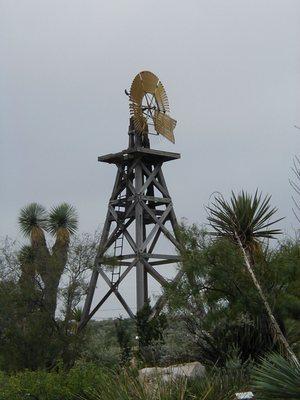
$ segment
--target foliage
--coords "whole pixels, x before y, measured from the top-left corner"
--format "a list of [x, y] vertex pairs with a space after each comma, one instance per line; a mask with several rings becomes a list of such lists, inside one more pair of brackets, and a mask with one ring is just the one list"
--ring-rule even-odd
[[[265, 313], [261, 305], [261, 300], [249, 276], [242, 267], [243, 259], [237, 247], [228, 240], [211, 237], [206, 231], [196, 226], [183, 226], [180, 233], [184, 248], [182, 255], [182, 267], [185, 273], [180, 283], [175, 286], [169, 284], [167, 291], [170, 312], [185, 322], [186, 338], [197, 348], [193, 356], [203, 362], [216, 363], [220, 366], [224, 365], [226, 353], [233, 347], [238, 347], [242, 360], [246, 360], [250, 357], [257, 360], [266, 353], [277, 349], [272, 339], [272, 331]], [[260, 252], [254, 254], [255, 266], [255, 272], [262, 285], [282, 330], [286, 332], [286, 326], [292, 327], [297, 323], [300, 295], [299, 287], [300, 283], [300, 250], [298, 241], [288, 241], [273, 249], [262, 247]], [[298, 349], [299, 337], [295, 333], [294, 327], [294, 349]]]
[[47, 230], [48, 224], [48, 217], [45, 209], [42, 205], [35, 203], [31, 203], [21, 209], [19, 219], [19, 223], [21, 231], [25, 236], [31, 236], [37, 234], [43, 230]]
[[258, 398], [262, 400], [277, 399], [293, 399], [295, 400], [300, 398], [300, 367], [282, 357], [280, 354], [273, 354], [261, 362], [261, 366], [257, 367], [254, 372], [254, 387], [259, 397]]
[[79, 304], [81, 301], [87, 290], [87, 283], [88, 273], [93, 267], [97, 249], [98, 237], [98, 232], [93, 235], [87, 234], [83, 234], [79, 236], [74, 236], [71, 242], [68, 251], [68, 258], [60, 284], [60, 291], [59, 293], [62, 306], [61, 308], [61, 312], [65, 322], [66, 330], [73, 329], [79, 323], [81, 314]]
[[262, 195], [256, 191], [253, 197], [243, 191], [236, 196], [232, 191], [232, 196], [229, 203], [221, 196], [216, 196], [212, 205], [206, 209], [209, 211], [208, 220], [215, 231], [217, 236], [224, 237], [237, 243], [237, 237], [239, 237], [243, 245], [248, 248], [252, 246], [255, 242], [259, 242], [263, 238], [271, 238], [282, 232], [278, 229], [270, 229], [270, 226], [281, 220], [270, 221], [271, 217], [277, 212], [277, 208], [271, 208], [270, 203], [271, 196], [267, 196], [262, 199]]
[[18, 252], [16, 247], [16, 241], [9, 238], [10, 237], [6, 237], [0, 241], [0, 280], [1, 282], [13, 280], [14, 281], [19, 278], [20, 274]]
[[56, 235], [59, 230], [62, 229], [66, 230], [70, 234], [74, 234], [77, 229], [77, 215], [76, 211], [74, 207], [66, 203], [63, 203], [59, 205], [52, 208], [49, 215], [47, 227], [48, 231], [53, 235]]
[[48, 372], [44, 371], [26, 371], [20, 372], [14, 375], [8, 376], [4, 374], [0, 375], [0, 399], [7, 400], [37, 399], [40, 400], [74, 400], [86, 393], [93, 387], [98, 388], [103, 387], [110, 378], [113, 372], [108, 372], [95, 365], [88, 363], [79, 363], [68, 371], [63, 370], [59, 364], [55, 371]]
[[54, 318], [45, 306], [45, 288], [44, 283], [37, 271], [35, 263], [37, 255], [32, 246], [24, 246], [20, 251], [12, 240], [5, 239], [2, 243], [2, 251], [0, 259], [1, 265], [6, 273], [0, 281], [0, 306], [5, 312], [0, 313], [0, 369], [7, 371], [14, 371], [26, 368], [32, 369], [43, 368], [51, 369], [60, 357], [64, 362], [66, 367], [71, 365], [82, 350], [82, 346], [78, 346], [82, 339], [82, 335], [74, 335], [77, 329], [78, 320], [80, 313], [78, 306], [86, 289], [87, 271], [92, 267], [96, 250], [96, 236], [84, 235], [74, 238], [68, 246], [68, 258], [60, 282], [61, 288], [55, 292], [62, 306], [61, 318]]
[[148, 363], [153, 363], [157, 358], [156, 350], [159, 348], [159, 344], [163, 339], [163, 332], [167, 325], [166, 315], [162, 314], [150, 319], [151, 311], [150, 301], [148, 300], [144, 305], [144, 306], [141, 310], [137, 312], [136, 319], [136, 326], [137, 334], [139, 342], [139, 355], [142, 359]]
[[238, 390], [243, 390], [249, 387], [249, 374], [245, 367], [241, 365], [237, 359], [229, 361], [227, 366], [222, 370], [218, 371], [214, 369], [206, 373], [206, 375], [200, 378], [188, 380], [183, 377], [174, 381], [165, 382], [158, 377], [152, 383], [143, 383], [138, 381], [132, 371], [123, 371], [117, 375], [112, 374], [111, 377], [115, 385], [108, 377], [105, 388], [96, 388], [92, 390], [83, 398], [87, 400], [110, 400], [114, 399], [149, 400], [172, 400], [183, 399], [190, 400], [194, 399], [205, 400], [228, 400], [233, 399], [234, 393]]
[[128, 364], [130, 361], [132, 354], [132, 333], [130, 329], [130, 322], [127, 318], [127, 320], [120, 317], [121, 318], [118, 318], [114, 321], [115, 325], [117, 339], [121, 350], [121, 365]]
[[95, 321], [91, 320], [85, 329], [86, 340], [81, 345], [81, 358], [96, 365], [111, 368], [116, 367], [120, 361], [120, 347], [117, 339], [115, 327], [113, 320]]
[[273, 312], [263, 289], [255, 271], [255, 262], [254, 255], [260, 252], [261, 248], [262, 239], [266, 239], [274, 238], [275, 234], [282, 233], [277, 229], [270, 229], [271, 225], [278, 221], [270, 221], [270, 218], [276, 213], [276, 208], [270, 208], [270, 197], [266, 197], [262, 200], [260, 195], [258, 196], [256, 191], [254, 198], [246, 193], [242, 192], [236, 197], [233, 192], [230, 203], [226, 202], [221, 196], [216, 197], [212, 207], [208, 207], [209, 213], [208, 220], [215, 231], [218, 237], [224, 237], [237, 245], [243, 255], [244, 265], [251, 278], [254, 285], [261, 300], [262, 304], [269, 319], [269, 323], [272, 330], [274, 342], [279, 344], [282, 351], [290, 357], [296, 365], [300, 365], [297, 357], [288, 342]]

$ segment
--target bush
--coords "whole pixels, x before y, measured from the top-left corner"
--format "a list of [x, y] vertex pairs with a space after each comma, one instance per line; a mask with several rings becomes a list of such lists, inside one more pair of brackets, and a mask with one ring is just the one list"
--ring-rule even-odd
[[259, 396], [258, 398], [262, 400], [277, 399], [293, 399], [295, 400], [300, 398], [300, 367], [282, 357], [280, 354], [273, 354], [262, 362], [261, 366], [256, 368], [254, 372], [254, 386]]
[[190, 400], [194, 399], [217, 400], [232, 400], [234, 391], [247, 388], [247, 372], [238, 359], [229, 362], [225, 369], [219, 370], [214, 368], [202, 378], [189, 381], [182, 379], [169, 383], [165, 383], [159, 380], [150, 385], [143, 385], [139, 381], [135, 370], [125, 369], [119, 370], [103, 369], [92, 363], [78, 364], [68, 371], [59, 368], [55, 371], [50, 372], [42, 371], [24, 371], [10, 376], [0, 372], [0, 400], [120, 400], [172, 400], [183, 399]]
[[59, 368], [58, 371], [47, 372], [45, 371], [28, 371], [20, 372], [14, 375], [0, 375], [0, 400], [27, 400], [31, 399], [46, 400], [73, 400], [87, 393], [92, 387], [101, 388], [111, 373], [104, 370], [91, 363], [86, 364], [78, 364], [67, 372]]

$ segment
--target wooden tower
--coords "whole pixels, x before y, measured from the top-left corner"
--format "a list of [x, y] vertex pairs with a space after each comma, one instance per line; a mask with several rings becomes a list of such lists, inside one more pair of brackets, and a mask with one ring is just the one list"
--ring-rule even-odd
[[[136, 299], [137, 311], [143, 307], [148, 298], [148, 274], [163, 286], [168, 282], [158, 271], [158, 267], [176, 263], [180, 260], [179, 254], [180, 246], [177, 233], [177, 222], [171, 197], [166, 184], [162, 169], [164, 163], [181, 158], [179, 153], [168, 152], [151, 149], [148, 137], [148, 130], [142, 134], [136, 127], [133, 115], [130, 119], [129, 134], [129, 145], [127, 149], [117, 153], [100, 156], [97, 160], [117, 166], [116, 178], [108, 205], [108, 209], [94, 266], [85, 302], [80, 328], [83, 328], [105, 302], [112, 293], [116, 296], [131, 318], [136, 316], [118, 290], [124, 279], [131, 270], [135, 268], [136, 282]], [[95, 306], [91, 308], [99, 274], [109, 286], [107, 292]], [[157, 246], [163, 235], [174, 249], [173, 254], [160, 254], [157, 250]], [[161, 310], [164, 305], [164, 296], [162, 295], [157, 301], [152, 310], [153, 316]], [[112, 257], [112, 264], [111, 268], [105, 268], [108, 257]], [[179, 280], [182, 272], [178, 272], [174, 279]]]

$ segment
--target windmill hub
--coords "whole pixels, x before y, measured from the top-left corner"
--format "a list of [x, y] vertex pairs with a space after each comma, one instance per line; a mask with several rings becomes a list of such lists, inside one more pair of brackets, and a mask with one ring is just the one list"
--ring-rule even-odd
[[[180, 154], [151, 149], [148, 137], [150, 127], [154, 128], [155, 132], [165, 137], [174, 143], [175, 139], [173, 132], [177, 122], [168, 115], [169, 107], [167, 96], [164, 88], [157, 76], [147, 70], [137, 74], [132, 83], [129, 95], [130, 119], [129, 132], [129, 147], [122, 151], [98, 157], [98, 161], [116, 165], [117, 169], [116, 177], [109, 203], [106, 217], [85, 302], [80, 328], [81, 330], [106, 301], [111, 294], [115, 295], [130, 317], [134, 318], [135, 313], [120, 292], [120, 286], [131, 270], [135, 269], [136, 305], [136, 311], [141, 310], [149, 296], [148, 277], [154, 278], [161, 286], [165, 286], [168, 282], [158, 270], [180, 261], [178, 253], [181, 247], [177, 231], [178, 226], [171, 197], [168, 190], [162, 169], [163, 163], [180, 158]], [[97, 303], [93, 304], [95, 291], [99, 276], [108, 286], [108, 290]], [[172, 245], [174, 251], [163, 254], [157, 248], [163, 237]], [[157, 301], [152, 310], [153, 316], [161, 310], [166, 302], [163, 294]], [[111, 257], [112, 261], [108, 274], [105, 264]], [[178, 272], [174, 279], [176, 283], [181, 277], [183, 272]]]

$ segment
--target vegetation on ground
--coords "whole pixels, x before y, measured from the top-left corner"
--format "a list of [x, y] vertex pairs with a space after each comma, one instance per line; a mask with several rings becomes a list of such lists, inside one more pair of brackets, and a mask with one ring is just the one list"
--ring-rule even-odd
[[[253, 197], [243, 192], [227, 201], [218, 195], [208, 208], [209, 230], [193, 225], [182, 225], [178, 233], [182, 246], [180, 267], [184, 273], [180, 282], [175, 285], [170, 283], [164, 289], [168, 302], [162, 314], [150, 321], [150, 301], [137, 315], [135, 320], [120, 318], [103, 321], [91, 321], [80, 334], [77, 329], [81, 316], [81, 304], [87, 289], [87, 278], [92, 268], [97, 247], [97, 235], [76, 235], [77, 219], [75, 208], [65, 203], [51, 209], [49, 213], [40, 205], [34, 203], [22, 208], [19, 219], [20, 228], [28, 240], [28, 244], [19, 249], [15, 242], [6, 238], [2, 243], [0, 251], [0, 306], [3, 311], [0, 315], [0, 400], [35, 399], [43, 400], [78, 399], [92, 400], [127, 399], [192, 399], [219, 400], [234, 399], [237, 391], [254, 391], [257, 399], [299, 399], [300, 376], [299, 361], [300, 348], [300, 244], [298, 239], [284, 239], [272, 245], [270, 240], [281, 232], [274, 225], [278, 221], [275, 208], [270, 207], [270, 198], [255, 193]], [[197, 360], [205, 366], [206, 374], [201, 378], [188, 380], [184, 378], [168, 383], [158, 379], [152, 386], [138, 380], [138, 369], [151, 366], [165, 366]]]

